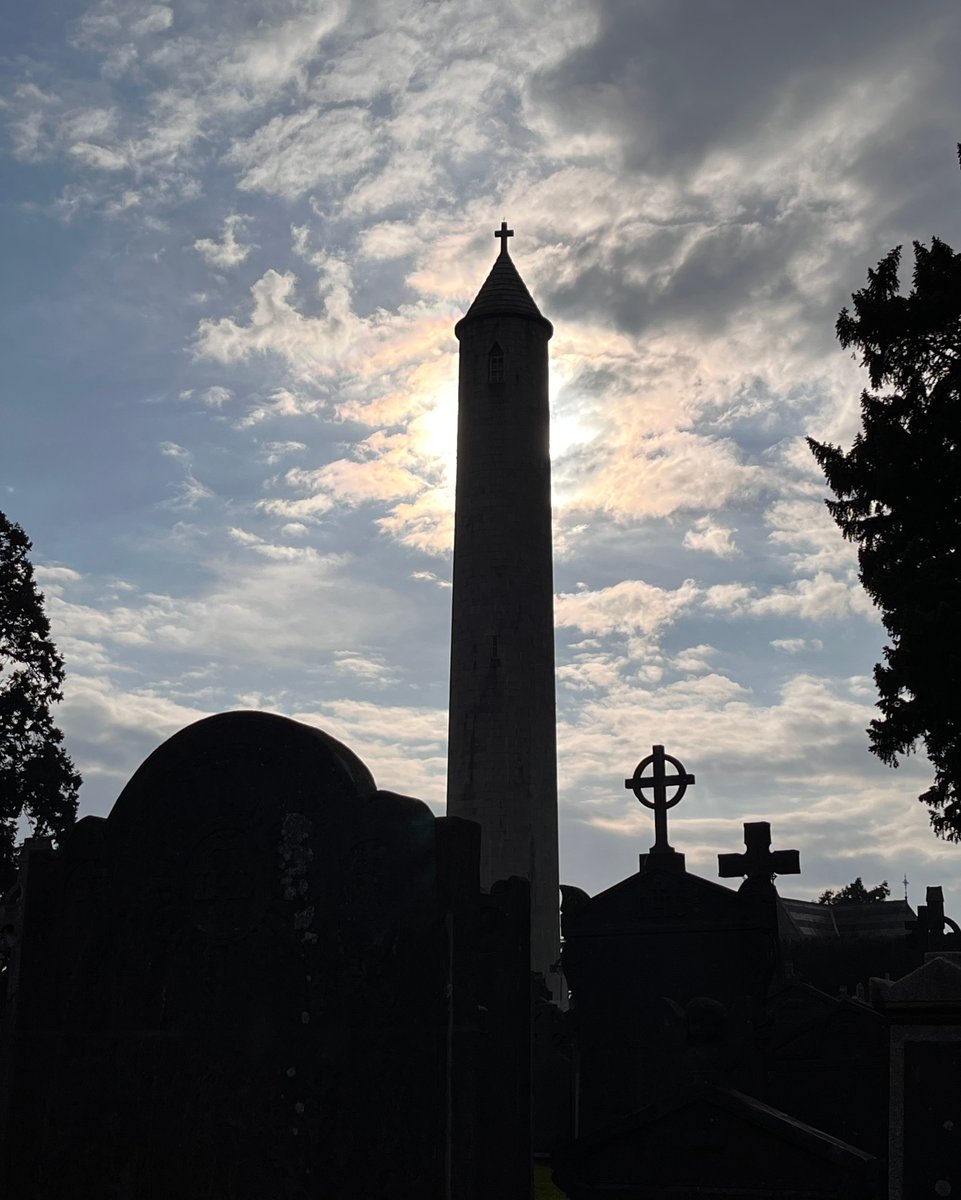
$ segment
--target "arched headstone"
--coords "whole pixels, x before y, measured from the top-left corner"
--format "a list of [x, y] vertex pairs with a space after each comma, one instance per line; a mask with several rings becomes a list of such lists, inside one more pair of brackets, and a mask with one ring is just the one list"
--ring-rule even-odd
[[135, 773], [108, 817], [81, 820], [60, 850], [35, 854], [23, 902], [16, 991], [5, 1007], [7, 1126], [6, 1195], [58, 1200], [84, 1195], [152, 1200], [262, 1200], [266, 1197], [442, 1196], [447, 1168], [452, 968], [450, 876], [474, 879], [458, 903], [477, 904], [477, 842], [461, 864], [438, 860], [459, 851], [423, 802], [381, 791], [356, 755], [319, 730], [277, 716], [238, 711], [201, 720], [168, 740]]

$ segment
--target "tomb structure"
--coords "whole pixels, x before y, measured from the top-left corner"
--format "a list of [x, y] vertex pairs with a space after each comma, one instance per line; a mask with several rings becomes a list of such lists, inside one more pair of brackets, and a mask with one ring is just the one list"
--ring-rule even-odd
[[555, 1180], [573, 1200], [595, 1200], [613, 1194], [644, 1200], [677, 1194], [692, 1198], [756, 1196], [834, 1200], [877, 1197], [885, 1148], [886, 1086], [886, 1022], [859, 1000], [832, 997], [791, 978], [783, 960], [775, 877], [800, 872], [799, 851], [771, 849], [771, 829], [765, 821], [744, 824], [745, 851], [718, 855], [720, 877], [743, 879], [737, 891], [687, 872], [684, 856], [668, 838], [668, 815], [695, 780], [681, 762], [656, 745], [624, 784], [654, 814], [655, 842], [640, 858], [638, 872], [594, 897], [565, 890], [563, 970], [571, 988], [570, 1023], [575, 1070], [573, 1139], [555, 1154]]
[[516, 878], [481, 896], [478, 828], [455, 818], [438, 818], [419, 800], [378, 789], [366, 766], [349, 749], [317, 729], [266, 713], [234, 712], [200, 720], [159, 747], [136, 772], [106, 818], [85, 817], [55, 850], [46, 839], [34, 839], [23, 853], [19, 883], [5, 913], [12, 950], [0, 977], [0, 1196], [37, 1200], [108, 1196], [155, 1200], [262, 1200], [267, 1197], [337, 1200], [387, 1195], [415, 1200], [526, 1200], [530, 1185], [530, 1016], [528, 884]]

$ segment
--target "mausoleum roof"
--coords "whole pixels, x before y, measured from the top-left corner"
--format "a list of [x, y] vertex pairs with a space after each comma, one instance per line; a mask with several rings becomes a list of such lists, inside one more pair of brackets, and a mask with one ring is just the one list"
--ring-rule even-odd
[[791, 940], [810, 938], [833, 938], [851, 936], [874, 938], [904, 938], [906, 922], [916, 919], [916, 915], [904, 899], [868, 904], [848, 904], [826, 905], [779, 896], [779, 925], [782, 937]]
[[506, 240], [502, 240], [502, 249], [488, 276], [465, 315], [455, 326], [455, 334], [459, 335], [459, 329], [467, 322], [482, 318], [496, 316], [516, 316], [540, 322], [547, 328], [549, 337], [553, 331], [553, 326], [540, 312], [531, 294], [523, 281], [506, 248]]

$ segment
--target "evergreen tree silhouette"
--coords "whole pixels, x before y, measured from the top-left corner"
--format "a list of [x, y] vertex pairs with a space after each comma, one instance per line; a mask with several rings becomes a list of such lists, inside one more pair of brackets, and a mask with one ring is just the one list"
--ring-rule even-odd
[[50, 638], [50, 628], [28, 556], [32, 546], [23, 529], [0, 512], [0, 892], [15, 880], [15, 847], [18, 818], [27, 816], [38, 835], [60, 836], [75, 821], [80, 777], [62, 747], [62, 733], [53, 723], [50, 706], [62, 698], [64, 663]]
[[868, 275], [867, 287], [853, 294], [853, 313], [845, 308], [837, 320], [837, 335], [843, 348], [854, 347], [868, 371], [872, 390], [861, 395], [861, 428], [850, 450], [806, 439], [837, 499], [826, 504], [845, 537], [857, 544], [861, 582], [879, 609], [890, 640], [874, 670], [880, 714], [868, 728], [871, 751], [891, 767], [922, 743], [935, 769], [934, 783], [918, 799], [927, 804], [935, 833], [951, 841], [961, 840], [961, 457], [961, 255], [936, 237], [929, 247], [915, 241], [913, 283], [910, 294], [901, 295], [899, 279], [901, 247], [893, 248]]

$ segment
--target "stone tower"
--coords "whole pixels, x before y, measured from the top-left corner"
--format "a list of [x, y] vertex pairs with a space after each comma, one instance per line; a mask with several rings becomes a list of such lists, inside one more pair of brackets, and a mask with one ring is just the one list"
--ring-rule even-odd
[[512, 234], [505, 221], [495, 236], [501, 239], [500, 255], [465, 316], [454, 326], [460, 349], [456, 496], [452, 612], [447, 812], [481, 824], [481, 884], [486, 887], [514, 874], [530, 880], [532, 911], [531, 945], [532, 968], [546, 973], [559, 957], [557, 804], [551, 491], [549, 444], [548, 345], [554, 327], [541, 314], [509, 256], [507, 240]]

